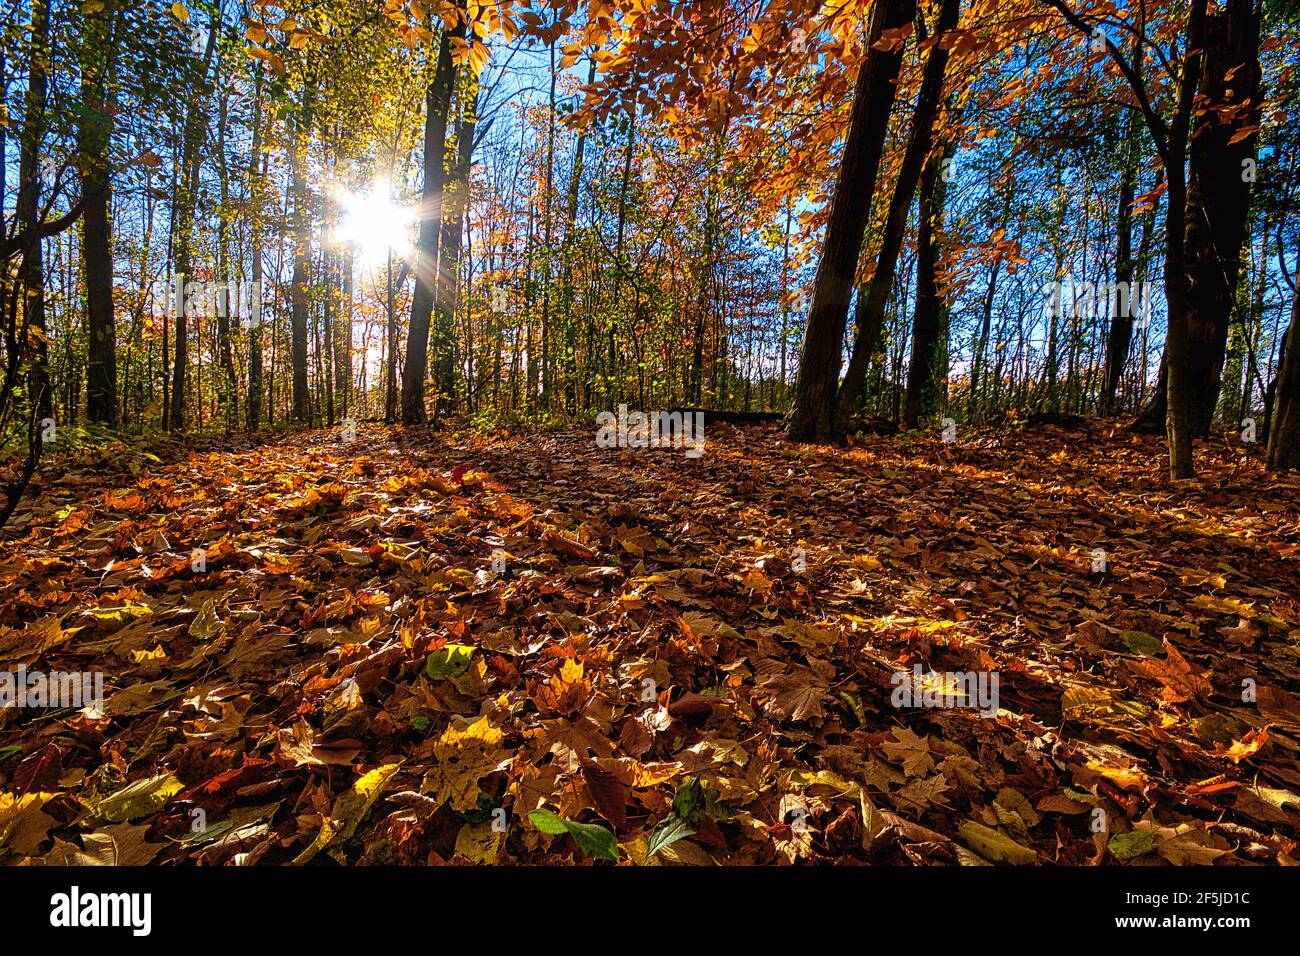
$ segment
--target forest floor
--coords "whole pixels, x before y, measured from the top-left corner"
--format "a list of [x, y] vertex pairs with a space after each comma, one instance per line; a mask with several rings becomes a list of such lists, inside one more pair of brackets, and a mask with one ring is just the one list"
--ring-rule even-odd
[[[1300, 821], [1300, 479], [1271, 476], [1224, 437], [1198, 446], [1199, 479], [1169, 485], [1162, 442], [1098, 421], [1083, 429], [966, 429], [952, 445], [918, 432], [831, 448], [786, 443], [774, 429], [709, 425], [707, 452], [597, 449], [591, 431], [487, 439], [363, 425], [354, 444], [333, 429], [187, 449], [134, 475], [118, 460], [90, 462], [48, 476], [0, 542], [0, 668], [105, 674], [103, 710], [33, 708], [0, 710], [0, 862], [558, 862], [764, 863], [1297, 863]], [[966, 675], [997, 684], [996, 708], [962, 699], [953, 684]], [[927, 697], [900, 705], [894, 676], [920, 666]]]

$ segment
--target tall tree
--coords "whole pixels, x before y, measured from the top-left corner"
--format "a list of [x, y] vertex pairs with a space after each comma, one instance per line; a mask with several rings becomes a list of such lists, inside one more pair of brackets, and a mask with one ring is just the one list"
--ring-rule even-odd
[[[1221, 9], [1206, 12], [1203, 26], [1205, 51], [1189, 51], [1188, 58], [1202, 60], [1196, 78], [1200, 89], [1187, 157], [1185, 231], [1182, 255], [1185, 267], [1188, 379], [1190, 427], [1197, 436], [1208, 433], [1218, 401], [1230, 322], [1235, 311], [1242, 248], [1247, 232], [1259, 110], [1259, 79], [1260, 13], [1257, 0], [1226, 0]], [[1138, 421], [1138, 427], [1152, 431], [1167, 418], [1169, 360], [1167, 345], [1157, 389]]]
[[[1116, 285], [1127, 291], [1121, 301], [1118, 293], [1111, 311], [1107, 338], [1106, 361], [1100, 407], [1105, 414], [1113, 412], [1119, 383], [1130, 351], [1134, 325], [1132, 303], [1136, 301], [1133, 289], [1135, 262], [1133, 251], [1133, 208], [1140, 155], [1140, 119], [1136, 111], [1129, 111], [1124, 120], [1124, 148], [1116, 223], [1117, 237], [1115, 272]], [[1142, 69], [1144, 46], [1141, 39], [1142, 25], [1140, 21], [1131, 46], [1131, 55], [1134, 67], [1139, 73]]]
[[52, 416], [52, 399], [47, 361], [48, 341], [46, 334], [44, 258], [42, 236], [40, 231], [41, 177], [42, 172], [40, 158], [47, 127], [47, 111], [49, 47], [49, 0], [31, 0], [31, 27], [28, 55], [28, 80], [23, 124], [20, 143], [19, 183], [15, 209], [18, 227], [25, 238], [22, 254], [21, 277], [24, 324], [23, 339], [30, 360], [28, 387], [36, 416], [44, 420]]
[[464, 71], [466, 89], [463, 97], [462, 117], [456, 138], [456, 157], [451, 176], [446, 184], [441, 219], [441, 230], [435, 298], [436, 326], [433, 338], [433, 379], [438, 390], [435, 415], [439, 416], [454, 403], [455, 393], [455, 335], [454, 320], [458, 270], [463, 231], [463, 219], [468, 205], [469, 177], [476, 128], [479, 83], [472, 64], [466, 63]]
[[316, 74], [309, 69], [304, 78], [302, 97], [292, 135], [291, 150], [291, 180], [290, 189], [293, 205], [294, 262], [291, 282], [290, 325], [291, 341], [292, 415], [295, 421], [306, 422], [312, 417], [307, 363], [308, 355], [308, 326], [311, 297], [310, 283], [312, 254], [312, 207], [307, 177], [307, 152], [312, 130], [316, 91]]
[[83, 249], [87, 319], [87, 417], [90, 421], [114, 425], [117, 417], [116, 327], [114, 314], [111, 209], [111, 187], [109, 153], [115, 107], [111, 77], [116, 45], [117, 4], [111, 1], [84, 5], [81, 62], [81, 114], [78, 146], [84, 216]]
[[[414, 262], [415, 285], [401, 387], [401, 410], [403, 424], [422, 424], [426, 419], [424, 390], [428, 361], [430, 324], [435, 304], [435, 290], [442, 218], [441, 213], [445, 175], [446, 130], [455, 72], [451, 46], [453, 39], [464, 39], [465, 23], [459, 20], [454, 26], [442, 32], [433, 76], [426, 89], [422, 163], [423, 179]], [[435, 350], [443, 343], [435, 343]]]
[[906, 226], [906, 221], [933, 138], [933, 131], [942, 97], [952, 31], [956, 29], [960, 14], [960, 0], [943, 0], [924, 68], [922, 83], [912, 117], [910, 138], [895, 182], [875, 269], [855, 312], [856, 334], [849, 362], [837, 401], [837, 433], [843, 434], [862, 397], [868, 366], [880, 336]]
[[940, 236], [947, 182], [944, 174], [947, 156], [941, 151], [934, 154], [927, 163], [920, 182], [920, 203], [917, 246], [917, 275], [911, 351], [908, 370], [903, 419], [908, 428], [916, 428], [923, 416], [935, 410], [939, 397], [938, 383], [947, 373], [947, 307], [940, 288], [938, 273], [941, 244]]
[[1283, 337], [1278, 371], [1275, 384], [1274, 415], [1269, 429], [1267, 451], [1267, 466], [1274, 470], [1300, 470], [1300, 330], [1300, 270], [1300, 257], [1298, 255], [1295, 272], [1288, 277], [1283, 259], [1285, 252], [1279, 247], [1279, 259], [1282, 272], [1292, 290], [1292, 302], [1289, 326]]
[[813, 291], [787, 428], [792, 438], [826, 440], [834, 435], [835, 402], [842, 356], [844, 332], [862, 243], [896, 90], [895, 83], [902, 63], [904, 38], [915, 13], [915, 0], [880, 0], [874, 5], [866, 40], [866, 52], [857, 77], [843, 153], [838, 170]]
[[246, 193], [250, 200], [251, 211], [250, 224], [252, 307], [249, 317], [248, 358], [248, 378], [245, 421], [249, 431], [256, 431], [260, 426], [264, 399], [262, 325], [263, 241], [263, 222], [262, 211], [265, 198], [265, 159], [262, 154], [262, 115], [263, 69], [259, 63], [254, 69], [254, 94], [252, 112], [253, 135], [248, 168]]
[[186, 428], [188, 382], [188, 315], [190, 305], [184, 290], [191, 277], [193, 262], [193, 238], [204, 144], [208, 130], [207, 112], [208, 78], [220, 28], [219, 7], [209, 23], [204, 53], [201, 62], [197, 65], [186, 108], [180, 159], [181, 169], [174, 199], [174, 229], [173, 238], [175, 271], [179, 278], [174, 324], [175, 342], [168, 427], [176, 432]]

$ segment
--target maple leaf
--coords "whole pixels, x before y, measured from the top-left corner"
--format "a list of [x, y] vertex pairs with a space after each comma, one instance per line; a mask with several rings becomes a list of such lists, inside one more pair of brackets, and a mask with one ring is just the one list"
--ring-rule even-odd
[[1249, 732], [1239, 740], [1233, 740], [1228, 748], [1220, 747], [1216, 749], [1216, 755], [1228, 758], [1238, 764], [1243, 760], [1255, 755], [1261, 750], [1269, 738], [1268, 728], [1264, 727]]
[[922, 776], [929, 773], [935, 765], [930, 752], [929, 736], [920, 737], [908, 728], [900, 727], [893, 730], [894, 741], [884, 741], [881, 745], [889, 760], [902, 764], [905, 775], [909, 777]]
[[41, 809], [57, 794], [41, 792], [18, 795], [0, 791], [0, 853], [7, 849], [22, 855], [29, 855], [35, 852], [37, 847], [46, 837], [50, 829], [55, 826], [56, 821]]
[[456, 717], [443, 733], [433, 749], [436, 764], [426, 773], [421, 790], [440, 803], [449, 803], [452, 809], [463, 811], [473, 809], [478, 803], [479, 781], [489, 773], [497, 769], [511, 753], [500, 746], [504, 738], [503, 732], [491, 724], [487, 716], [482, 716], [471, 722]]
[[1131, 663], [1133, 667], [1140, 672], [1157, 680], [1163, 686], [1162, 697], [1168, 703], [1181, 703], [1193, 700], [1203, 700], [1212, 693], [1212, 686], [1203, 674], [1196, 671], [1167, 639], [1163, 642], [1167, 659], [1145, 659]]
[[766, 703], [764, 710], [766, 715], [773, 718], [800, 721], [824, 717], [825, 713], [822, 702], [829, 697], [829, 685], [815, 672], [809, 668], [797, 666], [789, 673], [779, 674], [762, 683], [764, 689], [775, 692], [775, 696]]
[[591, 692], [591, 682], [585, 677], [582, 663], [570, 658], [566, 658], [557, 672], [547, 682], [536, 687], [533, 692], [533, 697], [542, 713], [572, 714], [578, 712], [589, 699]]

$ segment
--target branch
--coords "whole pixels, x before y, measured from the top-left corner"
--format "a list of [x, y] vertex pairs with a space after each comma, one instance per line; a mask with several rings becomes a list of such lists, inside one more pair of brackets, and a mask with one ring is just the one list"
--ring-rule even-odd
[[[1122, 52], [1109, 38], [1103, 35], [1107, 51], [1128, 82], [1151, 134], [1158, 153], [1167, 168], [1173, 160], [1170, 154], [1168, 132], [1165, 122], [1154, 109], [1150, 101], [1142, 78], [1130, 64]], [[1094, 36], [1093, 30], [1081, 16], [1070, 9], [1063, 0], [1042, 0], [1049, 6], [1061, 13], [1071, 25], [1090, 38]]]
[[77, 199], [66, 214], [60, 218], [44, 222], [35, 227], [0, 239], [0, 262], [6, 262], [29, 246], [29, 243], [55, 235], [72, 226], [82, 216], [84, 199]]

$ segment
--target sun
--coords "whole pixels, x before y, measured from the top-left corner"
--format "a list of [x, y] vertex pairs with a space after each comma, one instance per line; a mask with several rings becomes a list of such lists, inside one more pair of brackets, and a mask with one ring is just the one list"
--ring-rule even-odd
[[379, 179], [363, 192], [341, 191], [339, 198], [343, 213], [336, 235], [338, 242], [352, 246], [356, 255], [365, 264], [376, 265], [385, 261], [390, 251], [399, 255], [407, 252], [411, 245], [411, 226], [414, 221], [414, 211], [393, 202], [389, 181]]

